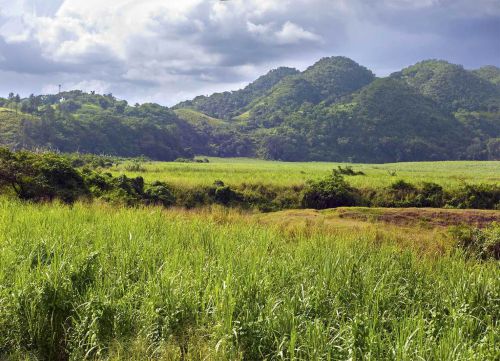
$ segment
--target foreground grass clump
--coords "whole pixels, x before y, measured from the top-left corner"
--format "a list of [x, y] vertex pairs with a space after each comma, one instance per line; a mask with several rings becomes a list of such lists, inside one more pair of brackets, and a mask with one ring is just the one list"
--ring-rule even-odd
[[499, 264], [493, 261], [479, 262], [453, 252], [440, 257], [427, 256], [384, 243], [370, 230], [328, 233], [309, 231], [284, 232], [270, 225], [260, 225], [246, 216], [224, 210], [210, 212], [165, 211], [157, 208], [132, 209], [124, 208], [114, 209], [106, 205], [36, 205], [0, 200], [0, 359], [71, 360], [93, 359], [238, 360], [280, 359], [329, 360], [391, 359], [398, 360], [496, 360], [500, 355], [500, 295]]

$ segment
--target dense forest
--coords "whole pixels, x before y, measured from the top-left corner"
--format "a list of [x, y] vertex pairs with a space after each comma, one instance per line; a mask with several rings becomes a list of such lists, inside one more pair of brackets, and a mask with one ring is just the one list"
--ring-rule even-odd
[[112, 94], [102, 95], [75, 90], [54, 95], [42, 95], [23, 98], [12, 93], [6, 98], [0, 98], [0, 144], [12, 149], [41, 148], [61, 151], [128, 156], [143, 156], [159, 160], [171, 160], [191, 157], [196, 154], [216, 156], [242, 156], [291, 161], [327, 161], [382, 162], [463, 159], [500, 159], [500, 69], [492, 66], [471, 70], [441, 60], [426, 60], [383, 78], [378, 78], [368, 69], [345, 57], [323, 58], [304, 71], [278, 67], [241, 90], [198, 97], [169, 108], [155, 104], [130, 105], [124, 100], [116, 99]]

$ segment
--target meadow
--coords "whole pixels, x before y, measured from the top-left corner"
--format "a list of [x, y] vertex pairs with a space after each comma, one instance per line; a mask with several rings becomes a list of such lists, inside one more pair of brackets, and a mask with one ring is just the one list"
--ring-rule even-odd
[[366, 176], [349, 177], [349, 183], [355, 187], [370, 187], [375, 188], [387, 186], [396, 180], [402, 180], [413, 183], [433, 182], [447, 188], [457, 187], [465, 182], [472, 184], [500, 184], [500, 161], [458, 161], [370, 164], [357, 164], [314, 162], [287, 162], [269, 161], [245, 158], [212, 158], [208, 157], [209, 163], [151, 162], [141, 162], [141, 172], [127, 170], [131, 162], [124, 162], [111, 170], [115, 175], [124, 174], [131, 176], [142, 176], [147, 181], [164, 181], [179, 187], [190, 187], [211, 185], [216, 180], [221, 180], [225, 183], [232, 186], [239, 186], [243, 184], [261, 184], [285, 187], [300, 186], [310, 179], [316, 179], [331, 174], [332, 169], [342, 166], [352, 166], [354, 170], [365, 172]]
[[414, 225], [403, 227], [344, 219], [336, 228], [322, 220], [297, 222], [290, 213], [258, 215], [220, 207], [192, 210], [151, 207], [119, 207], [104, 203], [34, 204], [1, 198], [0, 203], [0, 359], [5, 360], [432, 360], [498, 360], [500, 356], [500, 264], [496, 261], [480, 261], [457, 251], [446, 229]]

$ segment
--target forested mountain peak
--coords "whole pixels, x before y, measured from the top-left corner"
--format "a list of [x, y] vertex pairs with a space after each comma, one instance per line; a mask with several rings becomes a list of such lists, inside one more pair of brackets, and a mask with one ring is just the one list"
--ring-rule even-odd
[[242, 89], [230, 92], [216, 93], [209, 96], [199, 96], [190, 101], [181, 102], [174, 108], [192, 108], [201, 111], [210, 116], [223, 119], [229, 119], [237, 115], [239, 110], [251, 103], [255, 99], [264, 95], [275, 85], [284, 78], [299, 73], [297, 69], [286, 67], [281, 67], [270, 71]]
[[376, 78], [370, 70], [345, 57], [331, 57], [322, 59], [302, 72], [284, 67], [272, 70], [240, 90], [197, 97], [171, 108], [151, 103], [130, 105], [110, 94], [85, 93], [79, 90], [24, 98], [11, 94], [5, 99], [0, 98], [0, 144], [16, 148], [51, 148], [66, 152], [75, 151], [125, 156], [146, 156], [153, 159], [168, 160], [195, 155], [256, 157], [294, 161], [304, 160], [331, 161], [381, 162], [451, 159], [500, 159], [500, 87], [497, 82], [500, 69], [489, 66], [473, 70], [441, 60], [425, 60], [384, 78]]
[[351, 93], [359, 89], [368, 84], [376, 78], [371, 71], [352, 60], [346, 57], [337, 56], [333, 57], [323, 58], [305, 70], [300, 76], [308, 81], [318, 89], [323, 98], [327, 99], [338, 98]]
[[497, 85], [500, 85], [500, 68], [492, 65], [487, 65], [489, 66], [484, 66], [478, 69], [473, 71], [475, 74], [484, 79]]
[[395, 78], [401, 79], [424, 95], [429, 97], [435, 101], [442, 107], [448, 110], [453, 111], [464, 109], [469, 111], [486, 110], [495, 104], [499, 104], [499, 97], [500, 93], [495, 85], [479, 76], [472, 71], [466, 70], [463, 66], [454, 64], [441, 60], [426, 60], [406, 68], [399, 72], [390, 75]]

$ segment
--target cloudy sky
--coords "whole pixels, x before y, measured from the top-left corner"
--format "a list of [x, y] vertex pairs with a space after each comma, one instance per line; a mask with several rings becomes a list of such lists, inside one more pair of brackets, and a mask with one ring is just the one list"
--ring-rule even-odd
[[79, 89], [113, 94], [130, 102], [152, 101], [167, 105], [201, 94], [239, 88], [272, 68], [283, 65], [302, 69], [324, 56], [345, 55], [368, 67], [381, 76], [426, 58], [441, 58], [473, 68], [488, 64], [500, 66], [500, 0], [185, 0], [0, 0], [0, 96], [5, 96], [11, 91], [22, 94], [56, 92], [58, 83], [66, 90]]

